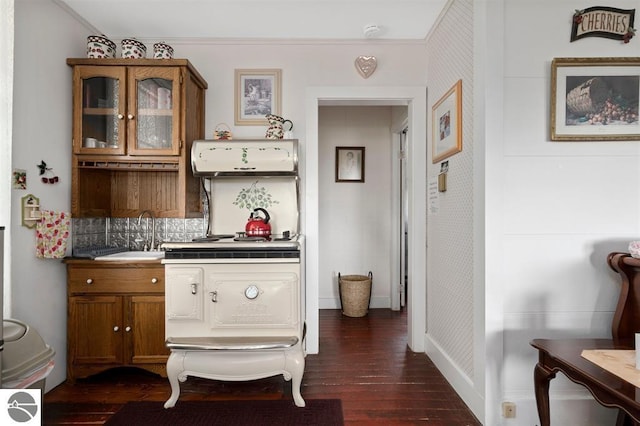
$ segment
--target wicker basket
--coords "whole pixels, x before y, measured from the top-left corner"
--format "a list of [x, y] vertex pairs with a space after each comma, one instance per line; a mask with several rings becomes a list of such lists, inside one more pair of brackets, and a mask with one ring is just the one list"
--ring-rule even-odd
[[368, 276], [360, 275], [348, 275], [342, 276], [339, 272], [338, 276], [340, 298], [343, 315], [351, 317], [361, 317], [367, 315], [370, 302], [372, 285], [372, 272], [369, 272]]
[[232, 135], [231, 131], [229, 127], [226, 123], [220, 123], [218, 124], [217, 124], [214, 130], [214, 139], [217, 140], [230, 140], [232, 139]]
[[610, 90], [606, 83], [601, 78], [595, 77], [586, 81], [573, 89], [567, 94], [566, 101], [567, 107], [570, 112], [577, 114], [593, 113], [600, 109], [602, 105], [610, 96]]

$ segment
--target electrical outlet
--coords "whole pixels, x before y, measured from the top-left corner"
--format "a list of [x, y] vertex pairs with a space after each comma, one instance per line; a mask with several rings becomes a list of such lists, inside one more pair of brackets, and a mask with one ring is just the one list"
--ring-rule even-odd
[[516, 404], [512, 402], [503, 402], [502, 405], [502, 413], [504, 418], [515, 418], [516, 416]]

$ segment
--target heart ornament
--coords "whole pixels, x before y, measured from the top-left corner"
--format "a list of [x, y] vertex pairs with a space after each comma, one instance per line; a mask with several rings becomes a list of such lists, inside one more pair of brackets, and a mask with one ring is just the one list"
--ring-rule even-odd
[[377, 60], [375, 56], [358, 56], [355, 61], [356, 68], [363, 78], [368, 78], [374, 72], [377, 67]]

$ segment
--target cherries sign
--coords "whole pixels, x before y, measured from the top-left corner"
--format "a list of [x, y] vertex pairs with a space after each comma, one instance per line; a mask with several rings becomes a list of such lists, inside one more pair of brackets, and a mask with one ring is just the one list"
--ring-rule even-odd
[[40, 161], [42, 162], [37, 166], [40, 170], [39, 174], [43, 183], [52, 184], [58, 183], [59, 179], [57, 175], [54, 175], [52, 168], [48, 167], [44, 161]]

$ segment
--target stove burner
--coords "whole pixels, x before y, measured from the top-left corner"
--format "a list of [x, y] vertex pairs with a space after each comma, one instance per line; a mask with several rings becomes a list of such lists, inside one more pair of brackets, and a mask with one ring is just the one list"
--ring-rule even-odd
[[260, 242], [266, 241], [269, 240], [265, 237], [255, 236], [242, 236], [238, 235], [238, 236], [234, 238], [234, 241], [251, 242], [251, 241]]
[[290, 233], [290, 231], [285, 231], [281, 234], [283, 235], [280, 237], [275, 238], [275, 241], [287, 241], [291, 240]]
[[233, 238], [234, 236], [234, 234], [215, 234], [208, 236], [210, 237], [220, 239], [224, 239]]
[[218, 241], [221, 239], [226, 239], [233, 238], [235, 234], [212, 234], [214, 235], [210, 235], [203, 237], [195, 238], [191, 240], [194, 242]]

